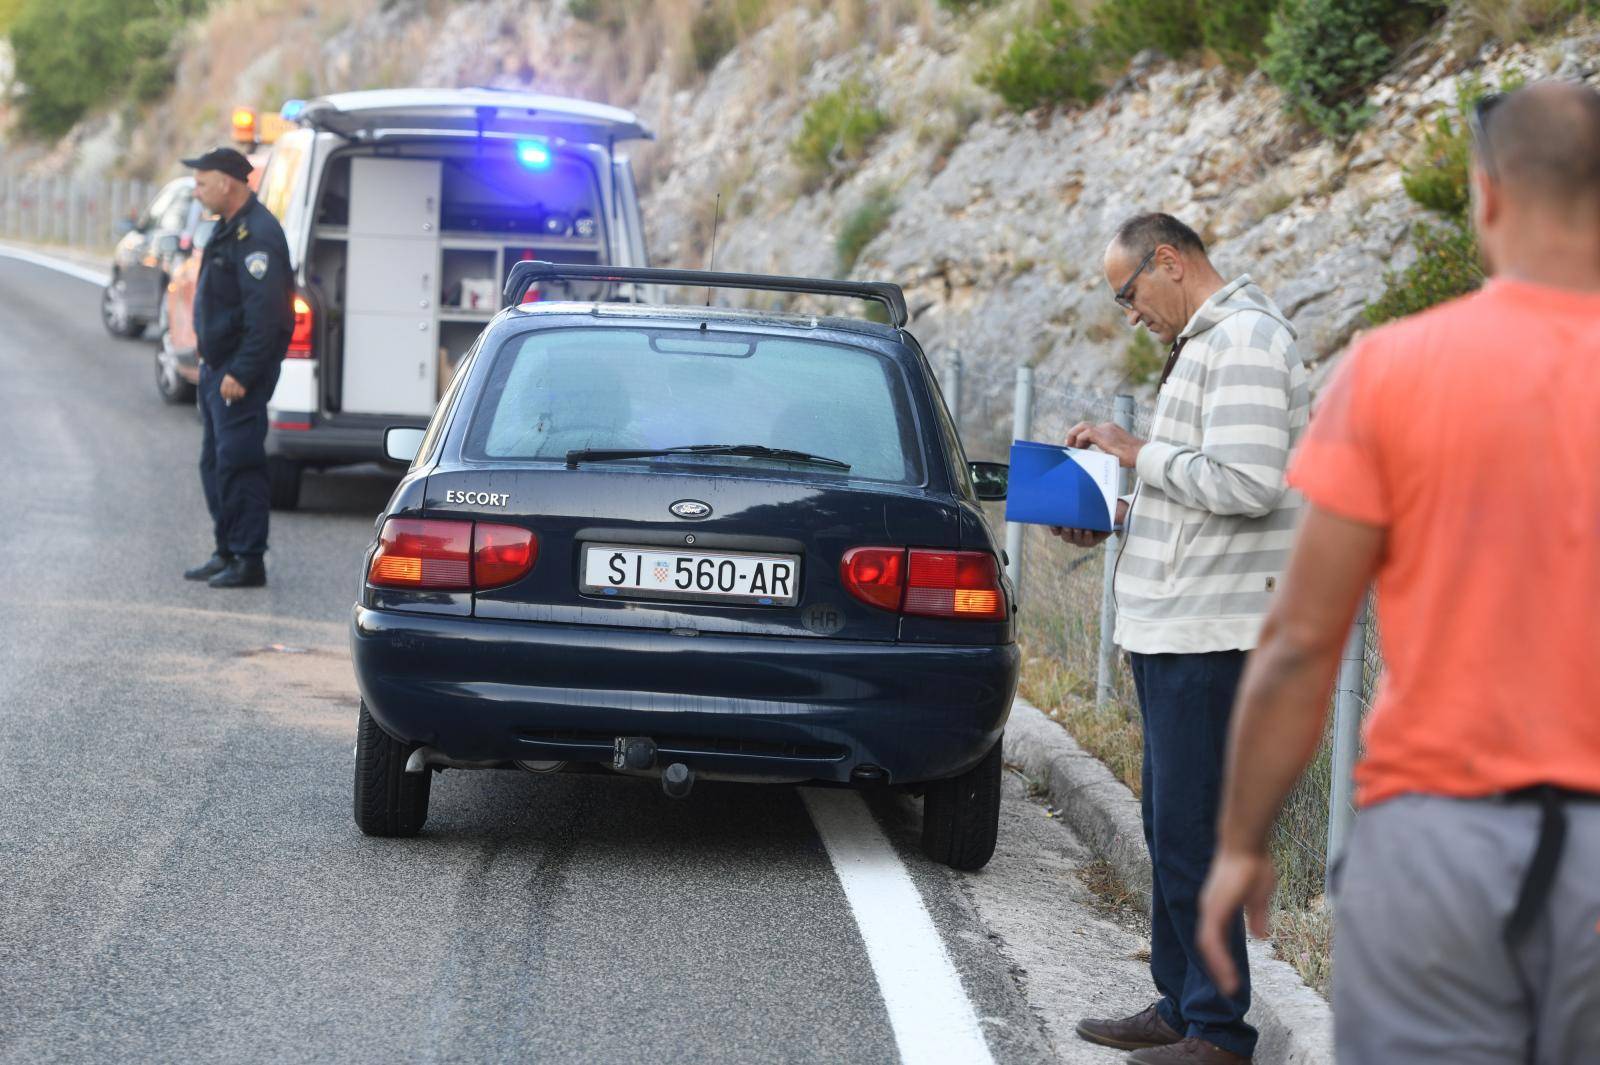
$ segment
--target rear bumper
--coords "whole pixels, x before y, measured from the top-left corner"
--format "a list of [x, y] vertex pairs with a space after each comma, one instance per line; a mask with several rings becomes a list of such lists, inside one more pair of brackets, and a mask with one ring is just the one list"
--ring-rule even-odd
[[357, 606], [352, 623], [352, 656], [359, 687], [370, 712], [389, 734], [463, 760], [560, 760], [610, 763], [615, 737], [646, 736], [656, 740], [662, 762], [681, 761], [700, 772], [757, 778], [849, 782], [858, 766], [878, 766], [891, 784], [948, 778], [974, 765], [997, 740], [1009, 713], [1019, 668], [1018, 647], [880, 644], [828, 640], [709, 635], [677, 636], [664, 632], [416, 615]]
[[[333, 421], [315, 414], [271, 410], [266, 445], [267, 454], [304, 462], [314, 466], [346, 465], [381, 461], [384, 457], [384, 435], [389, 426], [403, 425], [426, 426], [426, 420], [407, 416], [379, 417], [353, 422], [342, 419]], [[298, 428], [282, 428], [286, 424]]]

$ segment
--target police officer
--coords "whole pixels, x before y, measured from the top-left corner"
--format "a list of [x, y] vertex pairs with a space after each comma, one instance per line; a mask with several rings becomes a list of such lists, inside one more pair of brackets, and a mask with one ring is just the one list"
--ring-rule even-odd
[[183, 163], [196, 170], [195, 193], [202, 205], [223, 219], [205, 247], [194, 303], [195, 328], [201, 364], [199, 390], [203, 435], [200, 475], [214, 527], [215, 552], [207, 562], [184, 573], [186, 580], [206, 580], [212, 588], [264, 586], [270, 497], [266, 459], [267, 403], [275, 387], [293, 330], [293, 281], [286, 240], [278, 222], [247, 185], [252, 168], [245, 156], [233, 148], [219, 147]]

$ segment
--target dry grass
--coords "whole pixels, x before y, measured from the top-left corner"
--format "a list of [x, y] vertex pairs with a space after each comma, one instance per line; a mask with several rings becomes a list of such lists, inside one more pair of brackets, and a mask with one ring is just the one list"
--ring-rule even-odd
[[1128, 887], [1111, 864], [1103, 859], [1096, 858], [1079, 866], [1076, 871], [1078, 877], [1095, 899], [1093, 908], [1104, 915], [1135, 923], [1149, 919], [1140, 900]]
[[1332, 916], [1324, 899], [1319, 897], [1306, 909], [1280, 908], [1274, 911], [1271, 920], [1271, 937], [1278, 956], [1292, 965], [1307, 984], [1326, 998], [1330, 992], [1332, 969]]
[[1459, 0], [1456, 6], [1457, 26], [1457, 46], [1471, 53], [1490, 41], [1512, 43], [1529, 39], [1559, 27], [1584, 10], [1584, 0]]

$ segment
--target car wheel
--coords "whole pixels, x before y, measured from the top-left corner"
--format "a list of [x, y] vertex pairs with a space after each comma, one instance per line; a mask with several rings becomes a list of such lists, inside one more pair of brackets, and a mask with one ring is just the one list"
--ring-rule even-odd
[[925, 854], [932, 859], [960, 870], [981, 869], [991, 858], [996, 846], [1001, 798], [1002, 744], [998, 741], [977, 765], [957, 777], [928, 784], [925, 788], [922, 843]]
[[195, 402], [196, 397], [196, 387], [185, 380], [178, 373], [175, 360], [169, 356], [169, 334], [164, 331], [161, 339], [162, 345], [155, 355], [156, 386], [164, 401], [169, 404], [177, 405]]
[[110, 334], [123, 338], [132, 338], [141, 335], [145, 328], [145, 322], [130, 315], [126, 300], [126, 283], [121, 277], [114, 277], [105, 287], [102, 293], [101, 310], [103, 325]]
[[383, 837], [408, 837], [418, 834], [426, 821], [431, 785], [432, 769], [413, 775], [405, 772], [405, 764], [415, 747], [396, 740], [385, 733], [369, 712], [363, 701], [359, 712], [354, 783], [354, 819], [365, 835]]
[[303, 467], [301, 463], [278, 456], [268, 456], [267, 463], [270, 491], [270, 503], [272, 508], [282, 510], [293, 510], [297, 508], [300, 496]]

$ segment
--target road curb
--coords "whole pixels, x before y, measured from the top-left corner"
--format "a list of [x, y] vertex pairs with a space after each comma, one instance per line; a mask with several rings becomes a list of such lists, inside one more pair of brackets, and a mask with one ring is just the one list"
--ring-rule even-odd
[[[88, 254], [72, 249], [27, 244], [10, 241], [0, 241], [0, 257], [8, 258], [53, 270], [92, 284], [103, 286], [109, 283], [109, 276], [102, 267], [92, 267], [87, 264]], [[109, 254], [97, 258], [102, 261], [109, 258]]]
[[[1004, 740], [1004, 758], [1043, 786], [1065, 822], [1109, 864], [1147, 909], [1150, 901], [1151, 873], [1138, 800], [1103, 764], [1081, 748], [1067, 731], [1019, 695], [1013, 705]], [[1253, 940], [1249, 946], [1253, 1004], [1247, 1019], [1261, 1031], [1255, 1059], [1258, 1065], [1334, 1065], [1331, 1010], [1324, 999], [1306, 986], [1292, 966], [1273, 957], [1271, 944]]]

